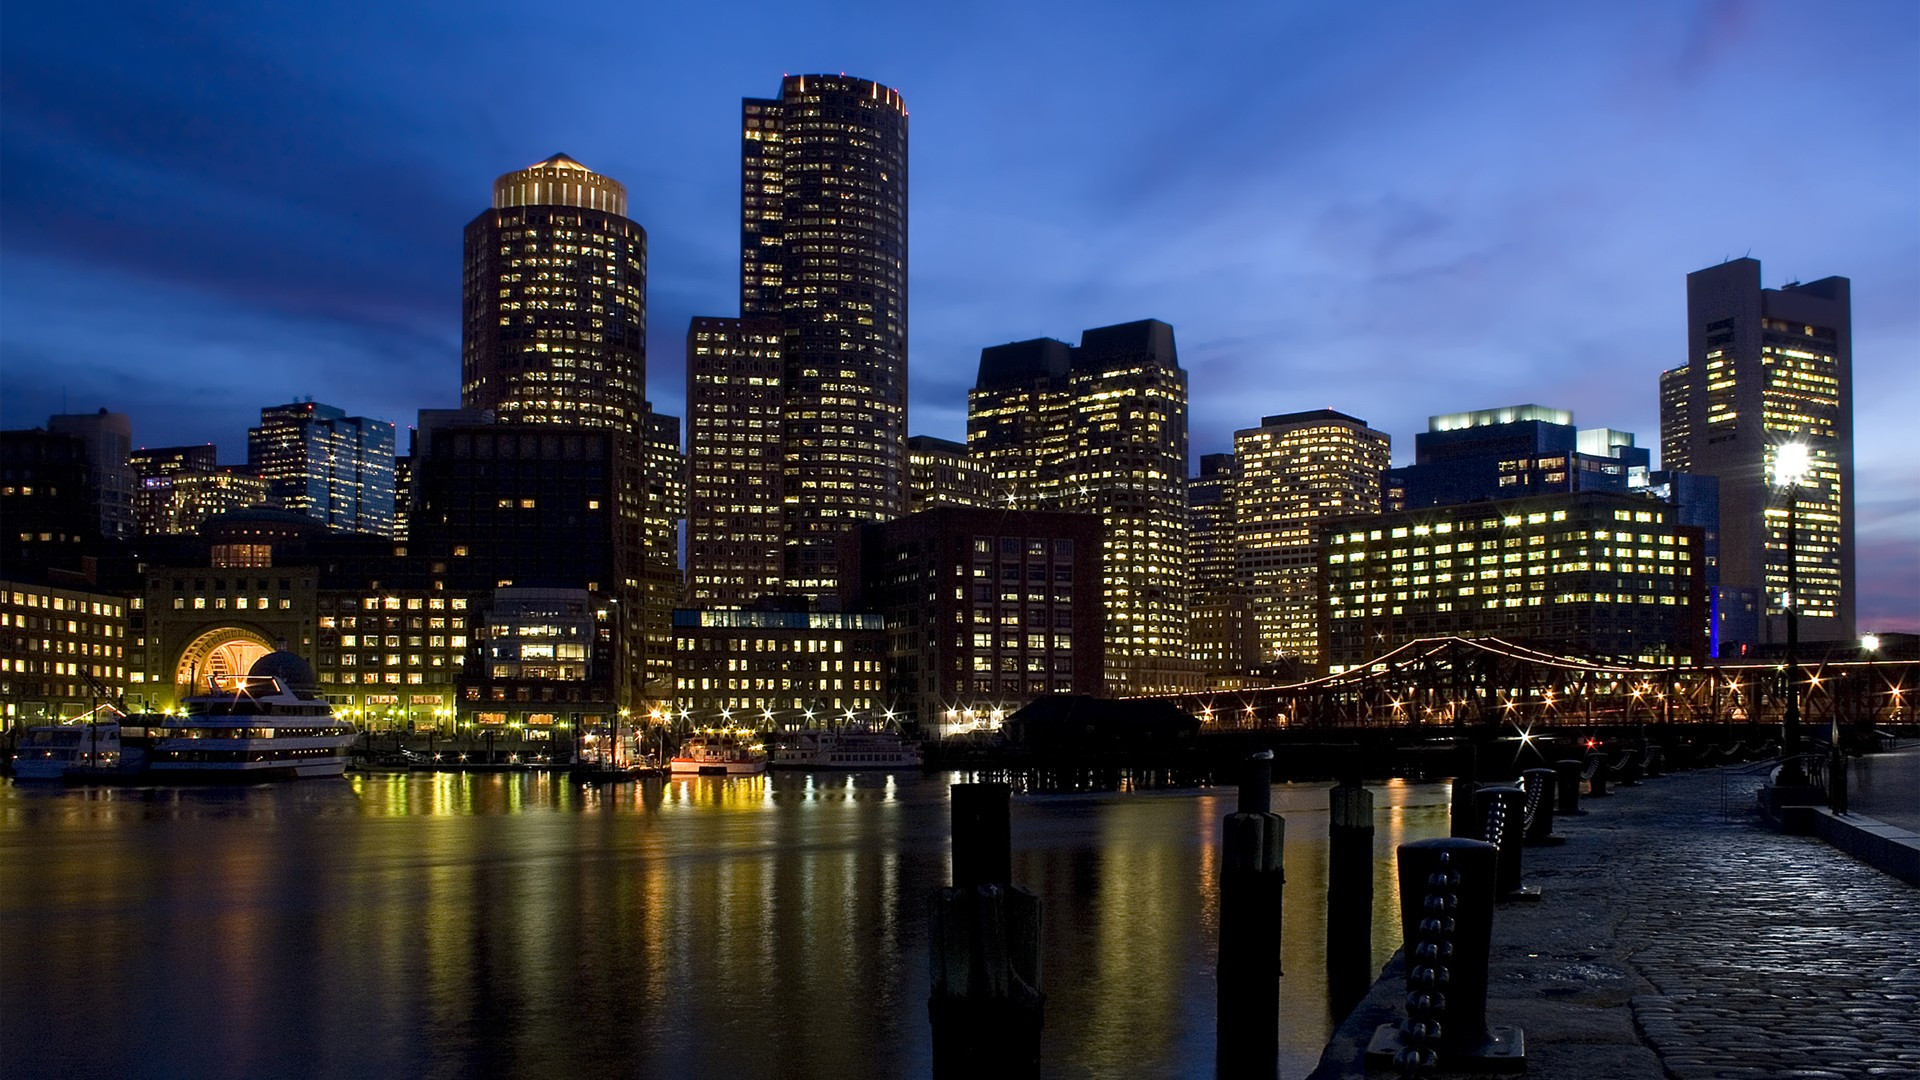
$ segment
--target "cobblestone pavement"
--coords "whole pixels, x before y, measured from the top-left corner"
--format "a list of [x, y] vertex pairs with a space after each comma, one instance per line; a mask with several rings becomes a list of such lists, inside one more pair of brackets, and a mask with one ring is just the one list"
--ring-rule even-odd
[[1622, 896], [1631, 898], [1616, 935], [1631, 964], [1653, 987], [1631, 1001], [1635, 1022], [1671, 1078], [1920, 1076], [1920, 891], [1810, 838], [1781, 836], [1757, 828], [1745, 813], [1733, 820], [1705, 811], [1693, 795], [1716, 778], [1688, 776], [1650, 782], [1621, 796], [1646, 804], [1622, 831], [1646, 837], [1617, 851], [1611, 875]]
[[[1488, 1021], [1525, 1030], [1529, 1078], [1708, 1080], [1746, 1078], [1920, 1077], [1920, 891], [1811, 838], [1785, 836], [1762, 829], [1751, 807], [1759, 776], [1700, 771], [1654, 779], [1584, 803], [1590, 813], [1557, 823], [1564, 846], [1526, 849], [1524, 881], [1543, 890], [1540, 902], [1503, 905], [1496, 909], [1488, 1007]], [[1374, 1026], [1403, 1017], [1404, 980], [1389, 975], [1337, 1033], [1313, 1078], [1360, 1077], [1359, 1054]]]

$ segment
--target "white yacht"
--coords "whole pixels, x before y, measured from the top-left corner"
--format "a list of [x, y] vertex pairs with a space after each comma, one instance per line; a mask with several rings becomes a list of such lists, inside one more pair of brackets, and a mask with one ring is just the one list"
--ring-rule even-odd
[[246, 675], [209, 678], [209, 692], [186, 699], [184, 716], [171, 716], [149, 730], [148, 777], [153, 780], [186, 779], [243, 782], [342, 775], [358, 731], [348, 723], [334, 717], [331, 705], [315, 691], [311, 668], [300, 658], [282, 649], [258, 660]]
[[15, 779], [56, 781], [110, 775], [119, 770], [122, 755], [121, 724], [116, 720], [79, 721], [28, 728], [13, 756], [12, 766]]
[[771, 767], [782, 769], [842, 770], [918, 770], [922, 764], [919, 746], [905, 741], [894, 732], [855, 729], [806, 731], [787, 736], [788, 741], [775, 745]]

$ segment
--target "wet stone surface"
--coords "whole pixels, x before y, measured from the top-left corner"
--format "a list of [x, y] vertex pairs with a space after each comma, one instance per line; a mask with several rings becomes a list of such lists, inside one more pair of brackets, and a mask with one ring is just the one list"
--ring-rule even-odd
[[[1567, 845], [1526, 851], [1523, 878], [1543, 891], [1541, 902], [1496, 908], [1487, 1020], [1525, 1029], [1529, 1078], [1750, 1078], [1920, 1077], [1920, 891], [1812, 838], [1784, 836], [1762, 829], [1750, 808], [1758, 777], [1704, 771], [1654, 779], [1587, 804], [1592, 813], [1561, 825]], [[1362, 1077], [1358, 1052], [1375, 1025], [1401, 1019], [1404, 981], [1385, 977], [1334, 1038], [1314, 1078]]]

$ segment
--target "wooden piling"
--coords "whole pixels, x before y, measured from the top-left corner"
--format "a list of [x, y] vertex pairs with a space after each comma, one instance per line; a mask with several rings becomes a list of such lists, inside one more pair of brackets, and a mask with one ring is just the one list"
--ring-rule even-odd
[[1044, 996], [1040, 991], [1041, 906], [1037, 895], [1011, 884], [1010, 788], [1004, 783], [956, 784], [951, 787], [954, 887], [935, 891], [930, 900], [929, 939], [931, 991], [928, 1005], [933, 1037], [933, 1072], [936, 1080], [989, 1075], [1024, 1080], [1038, 1075]]
[[1271, 1080], [1277, 1067], [1284, 838], [1285, 819], [1268, 811], [1271, 805], [1271, 753], [1263, 752], [1249, 761], [1240, 786], [1239, 811], [1224, 818], [1220, 884], [1220, 928], [1218, 976], [1217, 1074], [1223, 1078], [1256, 1077]]
[[1372, 979], [1373, 836], [1373, 795], [1353, 778], [1329, 790], [1330, 805], [1327, 945], [1326, 954], [1329, 1004], [1333, 1016], [1343, 1019], [1366, 994]]

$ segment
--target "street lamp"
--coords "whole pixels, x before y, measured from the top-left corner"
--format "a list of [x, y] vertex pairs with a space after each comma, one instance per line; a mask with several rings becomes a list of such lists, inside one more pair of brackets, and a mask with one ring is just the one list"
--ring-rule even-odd
[[1809, 446], [1803, 442], [1786, 442], [1775, 447], [1773, 463], [1773, 483], [1785, 491], [1787, 503], [1786, 552], [1788, 561], [1786, 590], [1782, 600], [1787, 620], [1788, 693], [1783, 727], [1784, 755], [1786, 759], [1781, 775], [1782, 783], [1802, 783], [1805, 779], [1799, 760], [1800, 752], [1798, 638], [1797, 614], [1800, 598], [1797, 593], [1797, 512], [1798, 488], [1808, 475], [1811, 463]]

